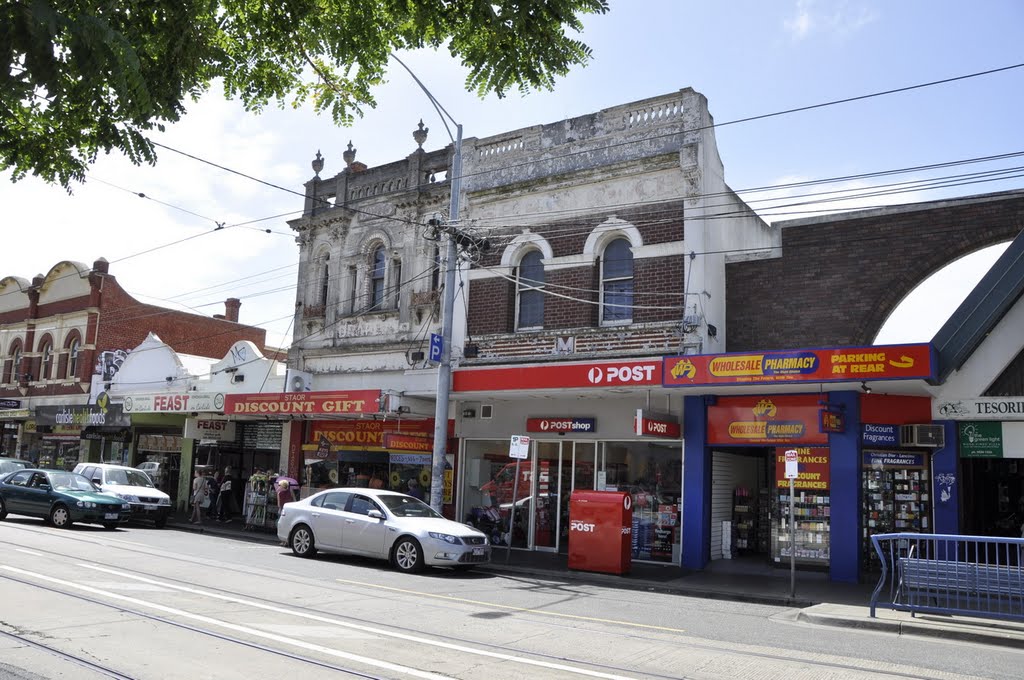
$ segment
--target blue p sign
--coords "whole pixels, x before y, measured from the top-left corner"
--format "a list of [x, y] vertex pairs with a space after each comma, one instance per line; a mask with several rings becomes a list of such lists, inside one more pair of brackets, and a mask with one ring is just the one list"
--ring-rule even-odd
[[435, 334], [431, 334], [429, 357], [429, 361], [434, 362], [440, 362], [441, 360], [443, 344], [443, 340], [442, 336]]

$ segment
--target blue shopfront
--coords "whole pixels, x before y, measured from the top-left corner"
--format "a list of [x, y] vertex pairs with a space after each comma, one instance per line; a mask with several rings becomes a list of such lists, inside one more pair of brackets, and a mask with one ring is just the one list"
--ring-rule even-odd
[[[710, 394], [685, 396], [682, 537], [682, 567], [703, 570], [714, 560], [748, 558], [786, 567], [792, 550], [799, 568], [824, 571], [832, 581], [857, 582], [870, 570], [869, 535], [890, 530], [957, 533], [956, 484], [937, 489], [936, 478], [948, 483], [956, 468], [955, 437], [946, 432], [944, 447], [901, 438], [911, 427], [930, 424], [931, 408], [924, 382], [932, 378], [934, 359], [930, 345], [901, 345], [780, 352], [666, 357], [664, 366], [665, 386], [705, 386]], [[782, 475], [784, 452], [792, 448], [799, 452], [800, 476], [796, 481], [794, 518], [788, 518], [788, 483]], [[864, 376], [870, 370], [872, 390], [862, 380], [851, 390], [850, 375]], [[899, 436], [879, 441], [880, 429]]]

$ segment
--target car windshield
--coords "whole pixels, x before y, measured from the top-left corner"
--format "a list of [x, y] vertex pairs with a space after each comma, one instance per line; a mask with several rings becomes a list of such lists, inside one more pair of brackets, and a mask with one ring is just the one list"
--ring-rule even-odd
[[2, 460], [0, 463], [0, 475], [18, 470], [27, 468], [27, 464], [23, 461], [15, 460]]
[[410, 496], [396, 495], [383, 495], [377, 498], [397, 517], [412, 517], [441, 518], [442, 516], [424, 502]]
[[106, 475], [106, 483], [112, 485], [120, 485], [144, 487], [152, 487], [154, 486], [150, 478], [144, 472], [130, 469], [108, 469]]
[[68, 472], [54, 472], [48, 474], [52, 489], [57, 490], [94, 491], [96, 490], [92, 483], [86, 478], [80, 474]]

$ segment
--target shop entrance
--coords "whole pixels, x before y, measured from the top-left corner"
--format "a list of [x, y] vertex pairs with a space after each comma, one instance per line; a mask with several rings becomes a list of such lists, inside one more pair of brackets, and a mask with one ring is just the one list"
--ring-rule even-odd
[[1020, 458], [986, 458], [964, 459], [962, 463], [963, 485], [962, 485], [965, 533], [972, 535], [1010, 537], [1024, 537], [1024, 457]]
[[523, 505], [517, 502], [517, 514], [523, 509], [524, 520], [532, 525], [532, 544], [537, 550], [565, 553], [568, 549], [568, 516], [570, 495], [574, 489], [591, 490], [595, 488], [595, 465], [596, 443], [576, 441], [537, 441], [536, 446], [537, 474], [533, 478], [528, 497], [523, 499]]
[[759, 562], [766, 562], [769, 558], [771, 527], [771, 512], [772, 448], [731, 448], [712, 451], [711, 525], [711, 560], [753, 557]]

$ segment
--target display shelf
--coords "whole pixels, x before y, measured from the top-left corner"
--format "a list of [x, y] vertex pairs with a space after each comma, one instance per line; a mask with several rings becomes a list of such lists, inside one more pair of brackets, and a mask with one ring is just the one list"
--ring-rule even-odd
[[749, 494], [749, 490], [742, 488], [737, 488], [734, 493], [733, 514], [733, 528], [734, 532], [733, 543], [733, 548], [740, 553], [747, 553], [755, 550], [757, 546], [756, 527], [756, 498]]
[[863, 553], [866, 566], [877, 568], [878, 558], [871, 543], [871, 535], [898, 532], [924, 533], [930, 531], [930, 507], [929, 478], [927, 469], [877, 468], [865, 468], [862, 477], [863, 504], [862, 523]]
[[790, 559], [794, 545], [796, 561], [812, 564], [828, 563], [830, 556], [830, 495], [797, 492], [794, 499], [794, 513], [793, 537], [790, 536], [789, 493], [787, 489], [778, 494], [778, 513], [779, 521], [772, 526], [772, 558], [777, 562]]

